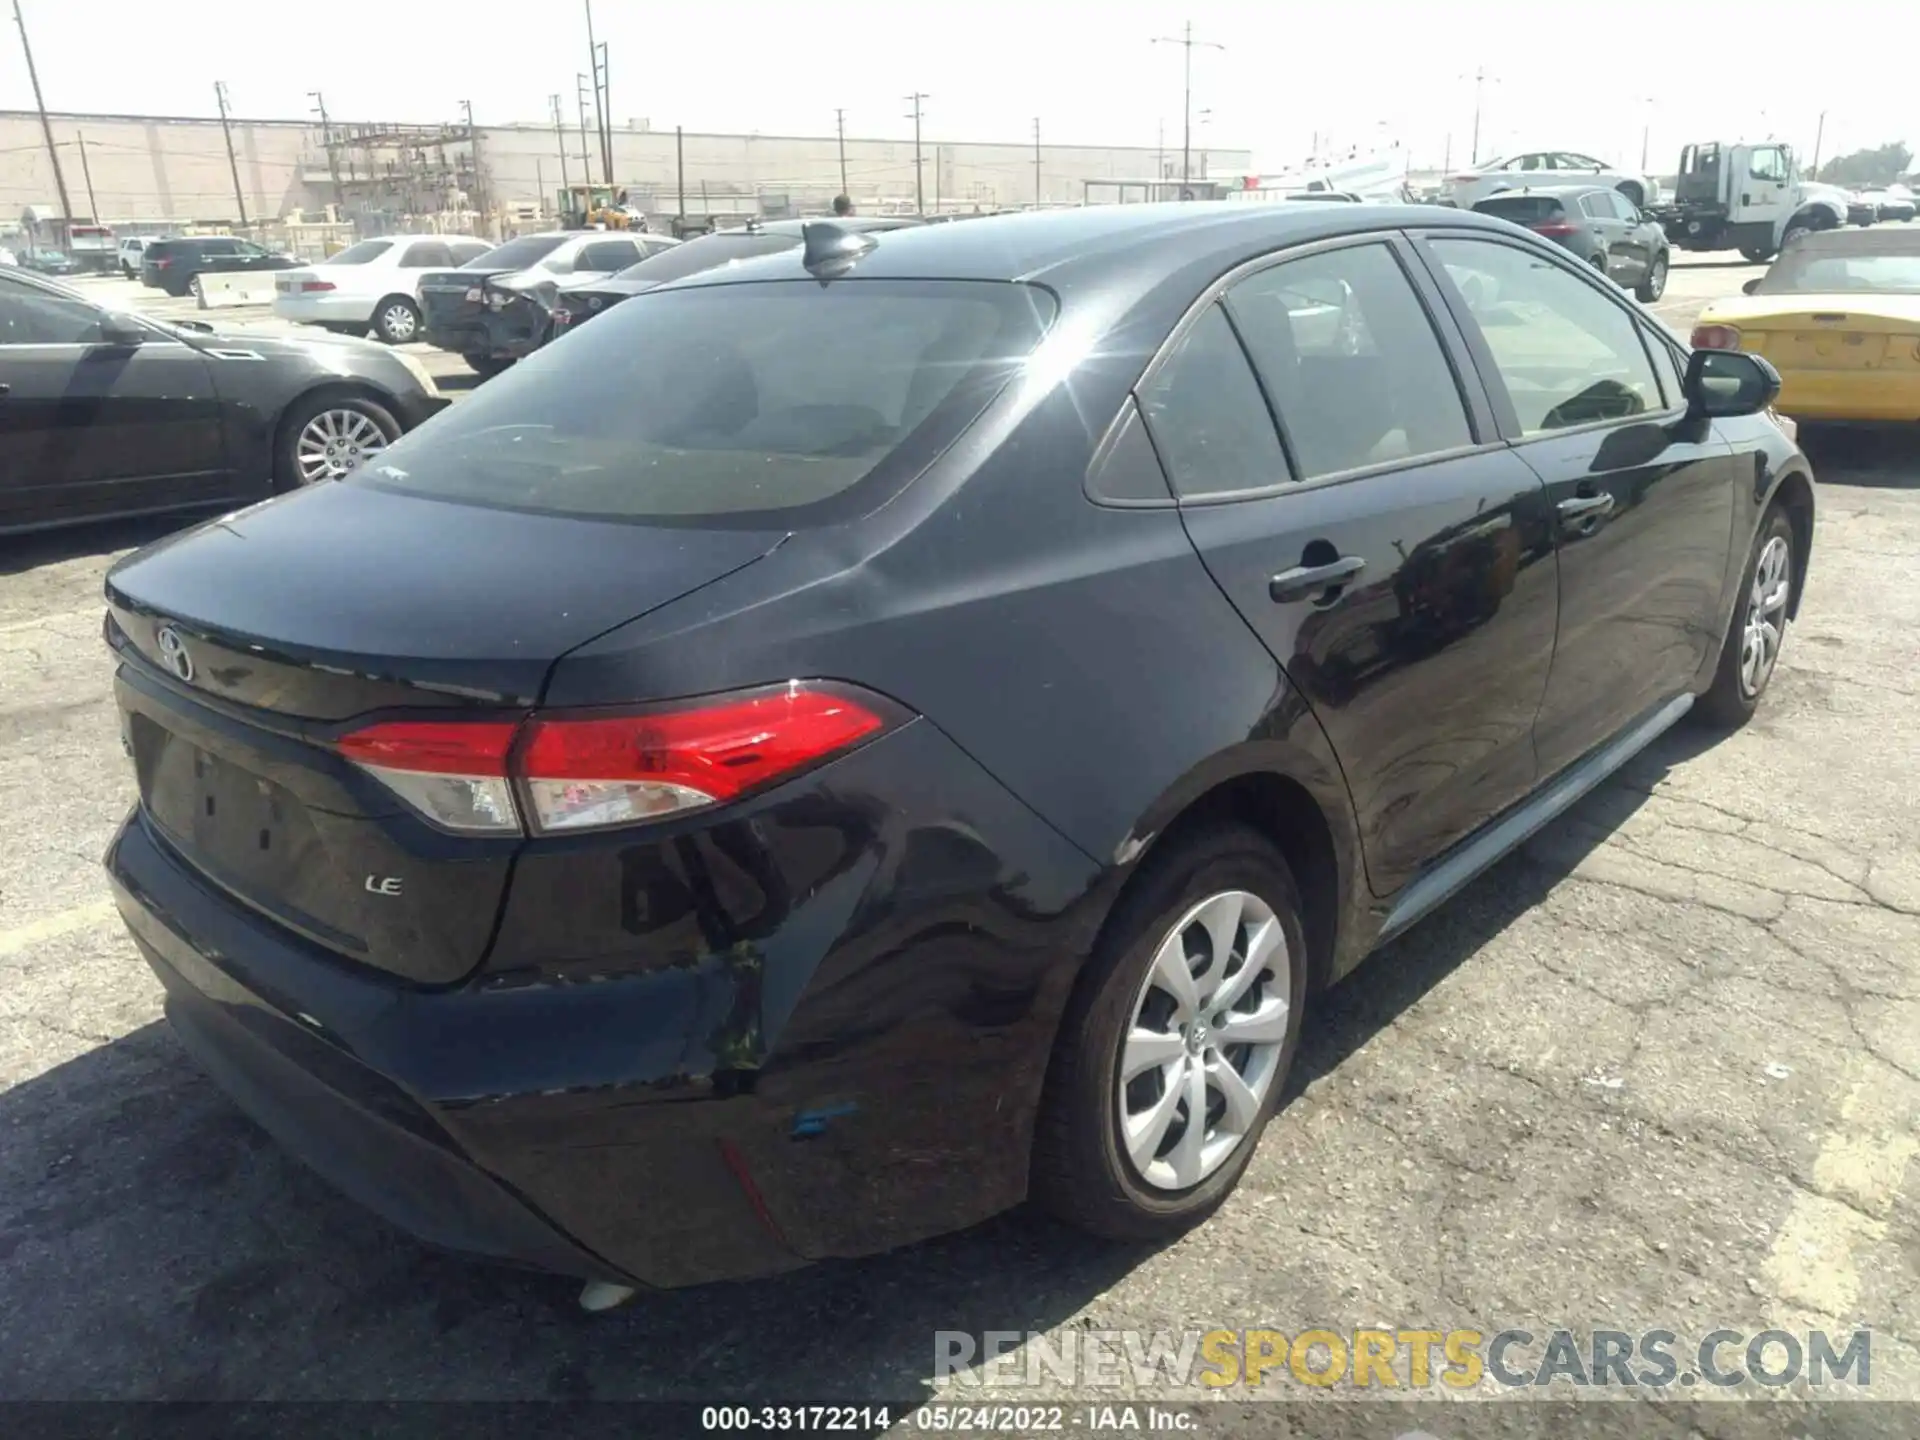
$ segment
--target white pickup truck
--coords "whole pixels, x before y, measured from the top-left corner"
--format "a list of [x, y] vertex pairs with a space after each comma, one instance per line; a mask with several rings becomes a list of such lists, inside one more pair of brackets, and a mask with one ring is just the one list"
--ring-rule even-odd
[[1684, 146], [1672, 201], [1651, 210], [1675, 248], [1696, 252], [1736, 250], [1752, 262], [1766, 261], [1801, 233], [1845, 225], [1849, 211], [1846, 192], [1802, 177], [1792, 147], [1779, 142], [1729, 143], [1714, 141]]

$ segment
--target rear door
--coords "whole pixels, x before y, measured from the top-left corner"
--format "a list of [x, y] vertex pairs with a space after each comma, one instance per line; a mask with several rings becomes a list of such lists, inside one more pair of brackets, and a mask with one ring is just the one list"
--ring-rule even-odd
[[1738, 470], [1731, 448], [1710, 429], [1686, 426], [1675, 351], [1617, 290], [1522, 243], [1494, 236], [1432, 233], [1421, 242], [1473, 352], [1512, 452], [1539, 474], [1552, 504], [1560, 586], [1558, 639], [1535, 733], [1543, 779], [1613, 736], [1648, 708], [1690, 689], [1720, 643], [1719, 610], [1729, 556]]
[[151, 329], [140, 346], [105, 346], [98, 342], [103, 312], [82, 300], [0, 275], [0, 441], [0, 528], [53, 523], [223, 499], [231, 493], [220, 408], [207, 363], [195, 349], [161, 331]]
[[1606, 274], [1618, 283], [1629, 283], [1634, 277], [1627, 226], [1615, 211], [1608, 192], [1596, 191], [1580, 196], [1577, 203], [1582, 222], [1593, 236], [1597, 253], [1604, 256]]
[[400, 257], [398, 263], [402, 270], [412, 272], [407, 278], [416, 283], [421, 272], [428, 270], [448, 270], [463, 262], [456, 259], [447, 241], [423, 240], [410, 243]]
[[1138, 397], [1197, 549], [1217, 582], [1313, 706], [1341, 761], [1361, 820], [1370, 883], [1377, 894], [1392, 894], [1436, 855], [1525, 794], [1536, 776], [1530, 733], [1551, 664], [1557, 597], [1544, 489], [1537, 475], [1505, 447], [1433, 287], [1399, 238], [1371, 237], [1293, 252], [1231, 284], [1148, 375]]
[[189, 267], [192, 273], [229, 272], [247, 268], [238, 242], [228, 237], [210, 237], [193, 241], [193, 258]]

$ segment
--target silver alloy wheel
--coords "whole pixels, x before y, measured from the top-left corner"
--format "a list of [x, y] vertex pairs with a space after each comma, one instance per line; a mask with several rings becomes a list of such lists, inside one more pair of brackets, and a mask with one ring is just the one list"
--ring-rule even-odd
[[1791, 547], [1785, 538], [1776, 534], [1767, 541], [1757, 562], [1746, 614], [1740, 662], [1740, 682], [1744, 696], [1756, 698], [1765, 686], [1779, 654], [1785, 622], [1785, 612], [1791, 588]]
[[357, 410], [340, 408], [324, 410], [312, 417], [299, 433], [294, 450], [302, 485], [308, 485], [342, 478], [356, 470], [387, 447], [389, 440], [372, 418]]
[[1668, 279], [1669, 267], [1669, 259], [1664, 255], [1656, 258], [1648, 282], [1648, 288], [1654, 300], [1659, 300], [1663, 294]]
[[1139, 1177], [1156, 1190], [1181, 1191], [1199, 1184], [1230, 1157], [1254, 1127], [1275, 1080], [1288, 1031], [1290, 980], [1286, 936], [1273, 909], [1253, 893], [1235, 890], [1218, 893], [1193, 906], [1163, 937], [1135, 1000], [1115, 1083], [1120, 1138]]
[[412, 307], [402, 303], [395, 303], [382, 313], [379, 324], [382, 334], [390, 338], [395, 344], [408, 343], [413, 339], [418, 324]]

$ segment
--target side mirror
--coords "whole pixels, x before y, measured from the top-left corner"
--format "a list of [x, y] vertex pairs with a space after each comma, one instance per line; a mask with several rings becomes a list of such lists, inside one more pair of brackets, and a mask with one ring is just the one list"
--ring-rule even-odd
[[101, 319], [97, 343], [114, 348], [127, 348], [141, 346], [147, 337], [147, 330], [138, 322], [125, 315], [110, 312]]
[[1691, 416], [1727, 418], [1757, 414], [1769, 407], [1779, 394], [1782, 377], [1765, 358], [1737, 351], [1717, 350], [1697, 350], [1691, 355], [1683, 385]]
[[1763, 277], [1756, 277], [1748, 280], [1743, 284], [1742, 289], [1743, 294], [1751, 295], [1757, 292]]

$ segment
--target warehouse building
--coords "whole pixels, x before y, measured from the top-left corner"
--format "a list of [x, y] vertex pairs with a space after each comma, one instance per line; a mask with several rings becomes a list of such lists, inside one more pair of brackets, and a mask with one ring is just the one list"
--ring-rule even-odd
[[[362, 233], [377, 233], [429, 215], [467, 215], [498, 234], [549, 218], [562, 184], [603, 181], [598, 136], [548, 125], [412, 126], [336, 122], [324, 132], [312, 121], [233, 120], [232, 155], [218, 119], [58, 114], [50, 118], [72, 209], [123, 229], [271, 223], [334, 209]], [[959, 212], [1084, 202], [1088, 182], [1179, 176], [1181, 152], [1147, 147], [973, 143], [925, 135], [917, 157], [913, 140], [677, 133], [636, 122], [612, 129], [613, 180], [648, 215], [773, 216], [821, 212], [843, 187], [863, 211]], [[32, 206], [58, 207], [56, 178], [37, 113], [31, 111], [0, 111], [0, 225]], [[1247, 150], [1204, 150], [1194, 147], [1193, 173], [1236, 173], [1252, 165]]]

